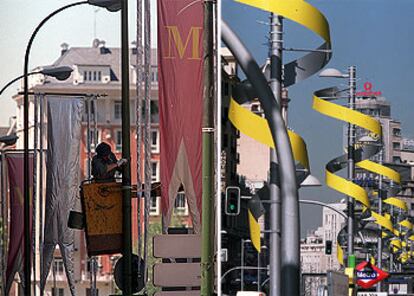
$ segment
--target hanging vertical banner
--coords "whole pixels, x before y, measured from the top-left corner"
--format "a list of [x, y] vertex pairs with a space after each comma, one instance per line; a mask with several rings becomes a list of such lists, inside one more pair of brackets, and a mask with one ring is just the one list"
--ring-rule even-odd
[[[24, 220], [24, 198], [23, 194], [24, 190], [23, 163], [23, 153], [7, 153], [5, 156], [7, 167], [9, 186], [10, 215], [8, 228], [9, 230], [9, 237], [7, 258], [6, 281], [6, 295], [8, 295], [15, 276], [16, 272], [20, 272], [22, 277], [22, 265], [24, 258], [24, 225], [22, 221]], [[33, 186], [33, 155], [29, 154], [29, 174], [30, 186]], [[30, 201], [30, 207], [32, 207], [32, 203]], [[32, 189], [29, 194], [32, 195]], [[32, 221], [31, 216], [29, 221]]]
[[73, 265], [73, 247], [74, 239], [73, 230], [68, 228], [68, 219], [70, 210], [74, 208], [79, 186], [79, 174], [80, 168], [79, 161], [81, 134], [82, 136], [81, 126], [84, 103], [82, 99], [78, 98], [68, 98], [48, 97], [47, 104], [47, 160], [46, 164], [47, 176], [45, 208], [45, 212], [43, 258], [43, 262], [41, 274], [41, 290], [44, 290], [47, 277], [53, 257], [54, 252], [56, 245], [58, 245], [63, 259], [69, 287], [73, 296], [75, 295], [75, 291], [73, 275], [74, 270]]
[[203, 68], [202, 30], [203, 26], [203, 2], [190, 0], [158, 0], [158, 56], [159, 78], [160, 130], [160, 154], [162, 195], [163, 226], [165, 231], [170, 222], [172, 211], [179, 187], [183, 185], [195, 233], [200, 231], [202, 182], [201, 178], [202, 142], [201, 128], [202, 124]]

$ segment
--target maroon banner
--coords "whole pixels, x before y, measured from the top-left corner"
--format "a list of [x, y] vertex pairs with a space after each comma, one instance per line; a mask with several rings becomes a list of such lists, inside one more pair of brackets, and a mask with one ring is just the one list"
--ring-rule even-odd
[[[9, 185], [9, 209], [10, 213], [9, 226], [8, 225], [9, 233], [6, 276], [6, 292], [7, 296], [10, 289], [16, 272], [22, 271], [22, 263], [24, 259], [24, 187], [23, 164], [23, 154], [19, 153], [17, 154], [6, 154], [5, 157], [7, 166]], [[33, 186], [33, 156], [29, 155], [30, 186]], [[32, 217], [30, 217], [30, 223], [32, 223]], [[30, 200], [30, 208], [32, 204]]]
[[203, 13], [202, 1], [186, 0], [158, 0], [158, 52], [159, 86], [160, 126], [160, 154], [162, 194], [162, 206], [164, 230], [168, 227], [174, 203], [179, 187], [183, 185], [195, 232], [200, 232], [200, 226], [202, 183], [201, 177], [202, 143], [201, 127], [202, 123], [203, 76], [202, 43]]

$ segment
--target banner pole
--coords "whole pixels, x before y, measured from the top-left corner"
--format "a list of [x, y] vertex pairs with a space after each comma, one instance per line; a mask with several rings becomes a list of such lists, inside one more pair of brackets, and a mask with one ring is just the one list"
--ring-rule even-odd
[[209, 296], [213, 295], [214, 285], [213, 279], [214, 271], [214, 219], [213, 215], [214, 201], [214, 115], [214, 46], [213, 1], [209, 0], [204, 0], [204, 31], [203, 36], [204, 70], [203, 108], [202, 131], [202, 232], [202, 246], [201, 269], [201, 296]]
[[128, 160], [126, 164], [122, 167], [122, 190], [123, 228], [123, 248], [122, 253], [124, 262], [123, 263], [123, 295], [132, 295], [131, 287], [132, 277], [132, 249], [131, 226], [131, 182], [130, 178], [131, 172], [130, 141], [130, 111], [129, 92], [130, 88], [129, 81], [129, 52], [128, 29], [128, 0], [122, 0], [121, 17], [121, 58], [122, 84], [121, 82], [122, 94], [122, 157]]

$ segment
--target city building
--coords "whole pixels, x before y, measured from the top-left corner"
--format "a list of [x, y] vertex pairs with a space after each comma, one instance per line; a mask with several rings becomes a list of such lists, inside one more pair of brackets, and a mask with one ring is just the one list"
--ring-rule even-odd
[[[70, 66], [74, 69], [68, 81], [61, 81], [39, 74], [31, 76], [29, 81], [30, 91], [38, 95], [39, 100], [43, 95], [52, 96], [58, 93], [62, 98], [66, 95], [75, 94], [85, 98], [85, 113], [83, 117], [82, 130], [83, 135], [80, 148], [81, 179], [87, 179], [90, 160], [88, 156], [88, 135], [91, 140], [92, 156], [96, 144], [104, 141], [111, 145], [117, 159], [121, 158], [122, 143], [121, 124], [121, 53], [120, 48], [107, 48], [104, 41], [95, 39], [91, 47], [70, 47], [64, 43], [59, 57], [52, 65], [57, 66]], [[151, 84], [150, 94], [151, 98], [151, 182], [158, 182], [160, 177], [160, 146], [158, 104], [158, 80], [157, 53], [156, 49], [152, 49], [151, 56], [151, 70], [150, 74]], [[75, 268], [74, 274], [76, 283], [77, 295], [91, 295], [91, 265], [86, 253], [84, 231], [75, 231], [75, 252], [74, 256]], [[132, 47], [130, 54], [130, 73], [131, 145], [131, 170], [132, 184], [136, 184], [137, 176], [137, 153], [136, 128], [136, 109], [137, 99], [135, 80], [136, 82], [136, 50]], [[98, 295], [109, 295], [115, 291], [115, 286], [112, 275], [115, 263], [119, 256], [97, 256], [97, 285]], [[65, 278], [62, 257], [58, 248], [55, 252], [54, 261], [48, 279], [45, 295], [52, 295], [52, 288], [56, 286], [58, 296], [70, 295]], [[174, 215], [175, 226], [191, 226], [191, 221], [188, 214], [188, 209], [184, 193], [179, 193], [175, 202]], [[16, 132], [19, 137], [16, 148], [20, 150], [23, 146], [23, 95], [19, 93], [14, 96], [17, 106]], [[160, 197], [151, 197], [150, 210], [150, 223], [161, 223]], [[30, 142], [30, 147], [33, 147], [34, 129], [34, 96], [30, 95], [30, 130], [29, 134]], [[134, 248], [137, 244], [137, 214], [134, 214], [132, 223]], [[136, 199], [133, 203], [132, 213], [137, 213]], [[90, 120], [90, 135], [87, 134], [88, 126], [88, 116]], [[39, 270], [35, 281], [39, 282]], [[141, 177], [144, 172], [142, 164]]]
[[[339, 232], [346, 224], [345, 218], [337, 212], [324, 206], [322, 214], [322, 226], [318, 227], [318, 229], [309, 233], [305, 238], [301, 240], [300, 250], [301, 264], [301, 271], [303, 274], [303, 289], [304, 295], [311, 296], [316, 296], [318, 286], [326, 284], [326, 276], [318, 276], [319, 273], [325, 273], [329, 270], [340, 270], [341, 268], [337, 258], [337, 237]], [[342, 203], [333, 203], [328, 205], [340, 211], [344, 211], [346, 208], [346, 204]]]

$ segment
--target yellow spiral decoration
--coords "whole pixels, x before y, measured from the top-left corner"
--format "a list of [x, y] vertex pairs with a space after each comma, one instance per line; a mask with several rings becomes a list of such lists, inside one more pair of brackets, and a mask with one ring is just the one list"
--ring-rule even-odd
[[[289, 19], [302, 25], [320, 36], [324, 41], [322, 45], [316, 50], [311, 52], [303, 57], [284, 65], [284, 77], [283, 86], [287, 87], [304, 79], [314, 74], [324, 67], [328, 62], [331, 56], [330, 52], [331, 44], [329, 26], [324, 16], [315, 8], [303, 0], [276, 1], [262, 0], [240, 0], [239, 2], [265, 11], [274, 13], [283, 17]], [[274, 148], [274, 140], [272, 137], [267, 120], [257, 115], [243, 107], [236, 96], [230, 100], [229, 112], [228, 116], [233, 125], [244, 134], [269, 147]], [[309, 161], [305, 142], [300, 136], [292, 131], [287, 131], [290, 141], [294, 158], [297, 166], [304, 169], [309, 173]], [[250, 219], [250, 234], [255, 244], [256, 249], [260, 252], [260, 240], [253, 237], [255, 229], [257, 233], [257, 225], [254, 224], [255, 219]]]
[[[398, 238], [400, 234], [393, 224], [390, 215], [386, 214], [382, 215], [372, 211], [368, 194], [364, 188], [350, 181], [335, 174], [347, 165], [347, 158], [345, 154], [330, 161], [326, 166], [326, 184], [333, 189], [354, 199], [363, 205], [363, 210], [369, 210], [376, 223], [384, 229], [382, 236], [386, 238], [394, 235], [398, 237], [389, 240], [391, 251], [396, 252], [401, 249], [401, 242]], [[344, 122], [352, 124], [369, 131], [374, 138], [381, 139], [382, 134], [381, 125], [379, 121], [365, 114], [331, 102], [325, 99], [330, 94], [335, 93], [335, 88], [325, 88], [314, 93], [313, 102], [313, 108], [320, 113]], [[401, 178], [398, 172], [385, 166], [379, 164], [367, 159], [377, 153], [377, 151], [364, 151], [364, 145], [359, 145], [356, 149], [356, 166], [367, 171], [380, 175], [397, 184], [401, 183]], [[388, 204], [406, 210], [407, 206], [404, 202], [395, 197], [391, 197], [383, 201]], [[338, 248], [342, 250], [338, 254], [338, 260], [340, 264], [344, 265], [342, 245], [338, 241]], [[404, 221], [399, 224], [407, 228], [411, 226], [408, 221]]]

